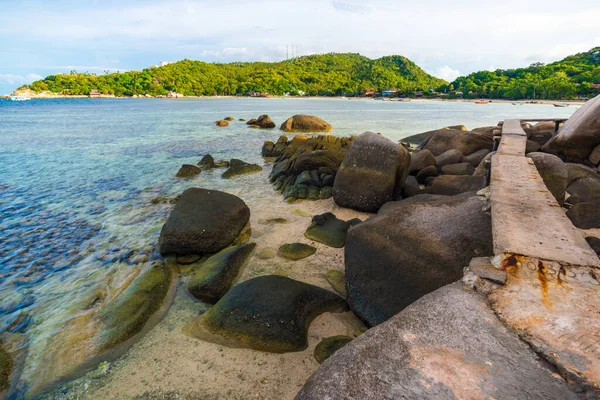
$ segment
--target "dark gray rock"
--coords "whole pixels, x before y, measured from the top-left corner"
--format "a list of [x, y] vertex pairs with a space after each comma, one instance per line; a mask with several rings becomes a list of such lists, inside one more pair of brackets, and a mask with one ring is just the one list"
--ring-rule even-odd
[[427, 179], [431, 177], [436, 177], [438, 174], [438, 168], [432, 165], [427, 167], [423, 169], [416, 175], [416, 179], [417, 183], [425, 184]]
[[575, 195], [582, 199], [583, 201], [588, 202], [600, 202], [600, 175], [594, 174], [576, 180], [571, 184], [567, 187], [567, 191], [571, 196]]
[[477, 167], [481, 162], [490, 152], [488, 149], [482, 149], [465, 157], [466, 161], [470, 163], [473, 167]]
[[592, 249], [600, 256], [600, 238], [596, 237], [586, 237], [585, 239]]
[[441, 169], [442, 174], [449, 175], [472, 175], [476, 169], [468, 162], [463, 163], [446, 165]]
[[278, 254], [282, 257], [291, 260], [298, 260], [303, 259], [312, 255], [318, 250], [313, 246], [301, 243], [291, 243], [289, 244], [284, 244], [279, 247]]
[[249, 221], [250, 211], [244, 202], [236, 196], [223, 192], [198, 188], [190, 188], [183, 192], [162, 229], [159, 240], [159, 246], [161, 254], [196, 254], [215, 253], [230, 245], [239, 235], [243, 228]]
[[402, 188], [401, 195], [404, 198], [406, 198], [414, 196], [420, 193], [421, 190], [419, 182], [417, 181], [416, 177], [409, 175], [406, 179]]
[[257, 126], [261, 128], [272, 128], [276, 127], [276, 125], [269, 116], [265, 114], [266, 115], [260, 115], [257, 119], [253, 118], [246, 122], [247, 125], [253, 126]]
[[187, 288], [188, 292], [201, 301], [209, 303], [215, 303], [226, 294], [239, 274], [242, 267], [254, 249], [256, 245], [255, 243], [246, 243], [229, 247], [212, 256], [195, 268], [187, 284]]
[[581, 164], [573, 163], [564, 163], [568, 171], [568, 180], [567, 185], [570, 185], [578, 179], [586, 177], [590, 175], [596, 175], [596, 171], [589, 167]]
[[411, 156], [409, 170], [409, 174], [413, 175], [417, 173], [423, 169], [427, 167], [436, 165], [436, 159], [434, 155], [428, 150], [422, 150], [411, 153]]
[[201, 169], [196, 166], [188, 164], [185, 164], [181, 166], [176, 175], [176, 177], [183, 178], [188, 178], [197, 175], [201, 173]]
[[346, 307], [344, 299], [327, 290], [282, 276], [271, 275], [254, 278], [234, 286], [221, 300], [199, 319], [187, 325], [184, 329], [184, 333], [201, 339], [238, 347], [248, 347], [256, 350], [278, 353], [304, 350], [308, 344], [307, 339], [308, 329], [313, 319], [323, 312], [341, 311]]
[[463, 269], [473, 257], [493, 254], [490, 217], [482, 209], [482, 203], [472, 192], [457, 196], [435, 198], [429, 201], [419, 201], [419, 196], [393, 203], [397, 205], [349, 230], [345, 250], [346, 283], [349, 303], [352, 309], [359, 317], [372, 326], [383, 322], [422, 296], [438, 288], [461, 278]]
[[337, 336], [329, 337], [322, 340], [316, 347], [314, 351], [314, 356], [317, 362], [321, 364], [327, 359], [332, 356], [335, 352], [342, 348], [353, 340], [351, 337], [343, 335], [339, 335]]
[[596, 202], [581, 202], [576, 204], [570, 209], [567, 211], [567, 215], [575, 226], [582, 229], [593, 229], [600, 228], [600, 203]]
[[333, 400], [352, 399], [369, 400], [392, 399], [541, 399], [563, 400], [579, 398], [557, 374], [544, 363], [517, 335], [502, 324], [481, 296], [458, 283], [446, 286], [422, 298], [385, 323], [368, 331], [338, 351], [321, 365], [296, 395], [296, 400]]
[[537, 152], [533, 152], [526, 155], [533, 160], [535, 165], [547, 188], [553, 195], [561, 207], [564, 202], [568, 179], [568, 170], [560, 158], [551, 154]]
[[537, 152], [541, 149], [541, 145], [540, 144], [536, 142], [531, 140], [527, 140], [526, 145], [526, 149], [525, 151], [526, 153]]
[[588, 158], [588, 161], [594, 165], [597, 166], [600, 164], [600, 145], [596, 146]]
[[229, 163], [229, 167], [222, 175], [223, 178], [228, 179], [241, 175], [258, 172], [262, 171], [262, 167], [256, 164], [251, 164], [238, 159], [231, 159]]
[[410, 162], [410, 154], [405, 148], [382, 136], [371, 132], [366, 132], [356, 137], [347, 151], [335, 178], [333, 189], [333, 198], [335, 202], [339, 206], [367, 212], [376, 212], [385, 202], [392, 201], [397, 187], [399, 191], [407, 175]]
[[475, 176], [487, 176], [488, 174], [489, 169], [487, 167], [488, 161], [490, 164], [490, 168], [491, 166], [491, 160], [495, 152], [491, 152], [485, 156], [476, 168], [474, 173], [472, 174]]
[[215, 161], [213, 157], [209, 154], [204, 155], [198, 164], [198, 168], [205, 170], [213, 168]]
[[492, 135], [459, 130], [443, 129], [432, 134], [426, 142], [420, 148], [430, 150], [436, 157], [447, 151], [453, 149], [460, 151], [464, 155], [469, 155], [479, 150], [484, 149], [491, 151], [493, 146], [493, 142]]
[[460, 151], [452, 149], [441, 154], [436, 157], [436, 166], [440, 169], [447, 165], [460, 163], [468, 161], [466, 159]]
[[443, 175], [436, 178], [431, 185], [433, 194], [443, 195], [447, 195], [451, 196], [467, 192], [476, 191], [484, 188], [487, 184], [486, 178], [483, 176], [447, 175]]

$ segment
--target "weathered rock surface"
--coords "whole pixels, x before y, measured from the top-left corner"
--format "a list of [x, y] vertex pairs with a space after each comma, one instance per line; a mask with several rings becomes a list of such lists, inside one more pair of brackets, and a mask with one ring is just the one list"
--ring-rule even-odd
[[251, 164], [238, 159], [231, 159], [229, 163], [229, 168], [221, 176], [226, 179], [230, 179], [234, 177], [246, 174], [259, 172], [262, 171], [262, 167], [256, 164]]
[[167, 220], [161, 231], [159, 245], [161, 254], [194, 254], [215, 253], [230, 245], [238, 236], [249, 220], [250, 210], [242, 200], [236, 196], [223, 192], [198, 188], [191, 188], [184, 191]]
[[434, 155], [428, 150], [422, 150], [411, 153], [411, 156], [409, 170], [409, 174], [415, 175], [416, 174], [423, 169], [430, 166], [436, 166], [436, 159]]
[[212, 256], [195, 269], [187, 285], [188, 292], [196, 298], [204, 302], [211, 303], [215, 303], [226, 294], [239, 274], [242, 267], [254, 249], [256, 245], [255, 243], [246, 243], [229, 247]]
[[551, 138], [554, 133], [555, 127], [555, 123], [551, 121], [547, 121], [543, 122], [539, 122], [532, 126], [528, 125], [522, 126], [527, 135], [528, 140], [537, 143], [541, 147]]
[[467, 192], [476, 191], [483, 189], [487, 183], [485, 176], [449, 175], [443, 175], [436, 178], [431, 185], [433, 194], [453, 196], [459, 194]]
[[488, 149], [481, 149], [465, 157], [466, 161], [470, 163], [473, 167], [477, 167], [481, 162], [490, 152]]
[[433, 133], [421, 146], [421, 148], [429, 150], [436, 156], [437, 156], [449, 150], [454, 149], [459, 151], [466, 156], [482, 149], [492, 150], [493, 144], [492, 135], [459, 130], [441, 129]]
[[594, 165], [597, 166], [600, 164], [600, 145], [596, 146], [588, 158], [588, 161]]
[[322, 340], [315, 348], [314, 352], [314, 356], [317, 362], [321, 364], [335, 353], [353, 340], [351, 337], [343, 335], [339, 335], [337, 336], [329, 337]]
[[541, 149], [545, 152], [555, 154], [562, 158], [570, 158], [580, 160], [586, 160], [590, 155], [596, 146], [600, 145], [600, 95], [586, 102], [583, 106], [576, 110], [572, 116], [566, 121], [556, 136], [552, 137]]
[[304, 114], [298, 114], [289, 118], [281, 125], [280, 129], [285, 131], [292, 132], [328, 132], [332, 130], [332, 126], [324, 120], [318, 117]]
[[337, 218], [333, 213], [328, 212], [321, 215], [314, 216], [310, 225], [304, 234], [306, 238], [325, 244], [330, 247], [339, 248], [344, 247], [348, 229], [361, 220], [356, 220], [344, 221]]
[[180, 168], [176, 175], [176, 177], [183, 178], [188, 178], [197, 175], [201, 173], [201, 169], [198, 167], [193, 165], [187, 164], [183, 164]]
[[216, 126], [221, 127], [225, 127], [229, 126], [229, 122], [225, 120], [218, 120], [215, 122]]
[[404, 184], [401, 191], [401, 196], [402, 198], [406, 198], [414, 196], [420, 193], [421, 190], [420, 185], [416, 177], [409, 175], [405, 180]]
[[570, 185], [578, 179], [586, 177], [590, 175], [595, 175], [596, 171], [589, 167], [581, 164], [573, 163], [564, 163], [568, 171], [568, 180], [567, 185]]
[[600, 256], [600, 238], [596, 237], [586, 237], [585, 239], [592, 249]]
[[202, 158], [198, 164], [198, 168], [205, 170], [213, 168], [215, 161], [213, 157], [209, 154], [205, 154]]
[[435, 177], [438, 176], [438, 168], [432, 165], [427, 167], [426, 167], [417, 173], [416, 178], [417, 183], [424, 184], [425, 184], [427, 179], [431, 177]]
[[248, 125], [258, 126], [260, 128], [272, 128], [276, 127], [276, 125], [268, 115], [264, 114], [255, 119], [255, 118], [251, 119], [245, 123]]
[[563, 205], [565, 197], [565, 191], [567, 187], [568, 179], [568, 170], [560, 158], [551, 154], [537, 152], [533, 152], [526, 155], [533, 160], [536, 167], [546, 186], [555, 198], [559, 205]]
[[301, 243], [291, 243], [289, 244], [284, 244], [279, 247], [278, 254], [282, 257], [291, 260], [298, 260], [303, 259], [312, 255], [318, 250], [313, 246]]
[[473, 291], [466, 290], [459, 282], [442, 288], [422, 298], [385, 323], [368, 331], [329, 358], [312, 376], [296, 396], [296, 400], [374, 399], [480, 399], [484, 398], [505, 399], [578, 399], [577, 395], [514, 333], [503, 325], [487, 305], [485, 299]]
[[191, 336], [235, 347], [248, 347], [256, 350], [280, 353], [303, 350], [308, 346], [307, 339], [308, 329], [312, 320], [320, 314], [327, 311], [342, 311], [345, 307], [345, 301], [335, 294], [324, 289], [282, 276], [271, 275], [254, 278], [236, 285], [214, 306], [205, 314], [185, 327], [183, 332]]
[[345, 250], [346, 285], [350, 307], [360, 318], [372, 326], [380, 324], [422, 296], [440, 287], [461, 278], [463, 269], [473, 257], [493, 255], [490, 218], [482, 209], [482, 203], [472, 192], [458, 196], [419, 201], [416, 197], [395, 203], [395, 208], [368, 220], [349, 230]]
[[9, 388], [10, 384], [10, 379], [9, 379], [13, 369], [13, 362], [12, 358], [4, 348], [1, 339], [0, 341], [0, 395], [4, 391]]
[[234, 117], [230, 116], [226, 117], [225, 116], [224, 120], [229, 121], [234, 121], [235, 119]]
[[436, 157], [436, 166], [440, 169], [447, 165], [462, 163], [467, 161], [466, 159], [460, 151], [455, 149], [451, 149], [441, 154]]
[[567, 215], [575, 226], [582, 229], [591, 229], [600, 228], [600, 203], [596, 202], [581, 202], [576, 204], [570, 209], [567, 211]]
[[338, 294], [344, 298], [348, 297], [347, 296], [345, 280], [345, 276], [344, 272], [336, 270], [330, 270], [326, 272], [325, 277], [327, 281]]
[[578, 196], [582, 201], [589, 202], [600, 202], [600, 175], [592, 174], [585, 177], [576, 180], [567, 187], [567, 191], [570, 195], [574, 196]]
[[410, 154], [405, 148], [382, 136], [371, 132], [365, 132], [355, 139], [347, 152], [336, 175], [333, 190], [333, 199], [339, 206], [367, 212], [376, 212], [384, 203], [393, 200], [395, 192], [401, 188], [407, 175], [410, 162]]
[[472, 175], [476, 169], [468, 161], [463, 163], [445, 165], [441, 170], [442, 174], [451, 175]]

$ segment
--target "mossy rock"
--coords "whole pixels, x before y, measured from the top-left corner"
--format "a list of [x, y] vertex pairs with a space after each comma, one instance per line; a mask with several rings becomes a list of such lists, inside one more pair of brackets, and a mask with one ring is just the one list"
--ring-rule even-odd
[[185, 164], [183, 165], [182, 165], [178, 172], [177, 171], [176, 177], [183, 178], [188, 178], [197, 175], [201, 173], [201, 169], [198, 167], [194, 165], [189, 164]]
[[277, 217], [275, 218], [262, 219], [257, 222], [260, 224], [266, 225], [271, 224], [281, 224], [289, 222], [286, 219], [282, 217]]
[[2, 341], [0, 341], [0, 393], [9, 388], [10, 384], [10, 380], [9, 379], [13, 369], [13, 362], [12, 358], [8, 353], [3, 347]]
[[311, 225], [307, 229], [305, 233], [306, 238], [319, 242], [331, 247], [338, 248], [344, 247], [348, 229], [353, 225], [361, 221], [356, 219], [347, 222], [339, 219], [332, 213], [328, 212], [321, 215], [313, 216]]
[[271, 248], [265, 248], [256, 253], [256, 257], [263, 260], [271, 259], [275, 257], [275, 251]]
[[202, 301], [210, 303], [214, 303], [227, 293], [234, 281], [237, 277], [241, 268], [256, 245], [255, 243], [247, 243], [229, 247], [212, 256], [208, 259], [193, 273], [187, 286], [188, 291], [196, 298]]
[[344, 335], [335, 336], [323, 339], [316, 347], [314, 351], [314, 356], [318, 363], [321, 364], [330, 357], [337, 351], [353, 340], [352, 338]]
[[244, 122], [247, 120], [243, 118], [239, 118], [239, 121]]
[[336, 270], [330, 270], [326, 272], [325, 277], [328, 282], [339, 295], [346, 298], [347, 296], [345, 285], [346, 285], [344, 272]]
[[289, 244], [285, 244], [279, 247], [278, 253], [281, 257], [292, 260], [298, 260], [303, 259], [312, 255], [318, 250], [314, 247], [306, 244], [300, 243], [291, 243]]
[[101, 351], [110, 349], [126, 341], [142, 330], [150, 317], [160, 310], [169, 290], [173, 276], [172, 271], [164, 262], [158, 262], [143, 270], [137, 278], [119, 296], [100, 311], [100, 326], [97, 338]]
[[222, 178], [229, 179], [241, 175], [258, 172], [262, 171], [262, 167], [256, 164], [251, 164], [237, 159], [233, 159], [230, 161], [229, 168], [222, 174]]
[[347, 310], [346, 302], [342, 298], [327, 290], [282, 276], [269, 275], [251, 279], [235, 286], [214, 306], [205, 314], [185, 327], [183, 333], [196, 338], [234, 347], [244, 347], [262, 351], [280, 353], [304, 350], [308, 345], [307, 338], [309, 325], [320, 313]]

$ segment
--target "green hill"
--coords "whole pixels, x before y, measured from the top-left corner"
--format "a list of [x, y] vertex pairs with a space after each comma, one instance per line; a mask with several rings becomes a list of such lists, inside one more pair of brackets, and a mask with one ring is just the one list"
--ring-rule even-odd
[[358, 54], [330, 54], [304, 56], [285, 61], [271, 63], [260, 62], [209, 63], [200, 61], [184, 60], [157, 68], [100, 75], [72, 72], [68, 74], [52, 75], [24, 87], [37, 92], [46, 91], [59, 94], [72, 95], [87, 95], [94, 89], [103, 94], [120, 96], [143, 95], [165, 95], [171, 91], [180, 93], [187, 96], [200, 96], [245, 94], [252, 91], [277, 95], [302, 91], [309, 95], [344, 95], [363, 94], [367, 88], [379, 91], [393, 87], [402, 93], [439, 87], [448, 83], [426, 73], [413, 62], [402, 56], [389, 56], [374, 60], [369, 59]]
[[600, 47], [596, 47], [587, 52], [581, 53], [567, 57], [562, 60], [545, 65], [541, 63], [536, 63], [526, 68], [489, 71], [480, 71], [457, 79], [449, 85], [448, 89], [464, 92], [465, 97], [474, 97], [518, 99], [567, 99], [585, 96], [589, 97], [600, 93], [598, 89], [593, 87], [594, 84], [600, 84]]

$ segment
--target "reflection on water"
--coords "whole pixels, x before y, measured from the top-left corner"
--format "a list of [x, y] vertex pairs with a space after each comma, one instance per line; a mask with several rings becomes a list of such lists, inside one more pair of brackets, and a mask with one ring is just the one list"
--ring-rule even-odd
[[201, 186], [229, 191], [243, 198], [253, 211], [281, 199], [268, 184], [267, 172], [226, 181], [220, 178], [221, 170], [205, 171], [191, 181], [173, 178], [181, 163], [198, 163], [203, 154], [210, 153], [217, 159], [239, 158], [264, 165], [259, 152], [264, 140], [276, 140], [280, 131], [248, 129], [244, 122], [233, 121], [227, 128], [214, 127], [214, 121], [228, 115], [248, 119], [267, 112], [277, 123], [296, 113], [316, 114], [330, 122], [336, 135], [349, 135], [371, 130], [397, 140], [408, 135], [449, 125], [465, 124], [469, 127], [491, 125], [509, 117], [567, 117], [575, 109], [532, 105], [489, 104], [483, 107], [468, 103], [383, 102], [305, 99], [203, 99], [183, 100], [63, 99], [57, 100], [37, 100], [21, 103], [0, 100], [0, 330], [13, 335], [5, 339], [12, 353], [28, 349], [22, 379], [26, 382], [49, 339], [64, 323], [93, 305], [94, 292], [110, 278], [125, 275], [158, 257], [155, 247], [160, 229], [172, 206], [167, 202], [152, 202], [157, 197], [174, 197], [190, 186]]

